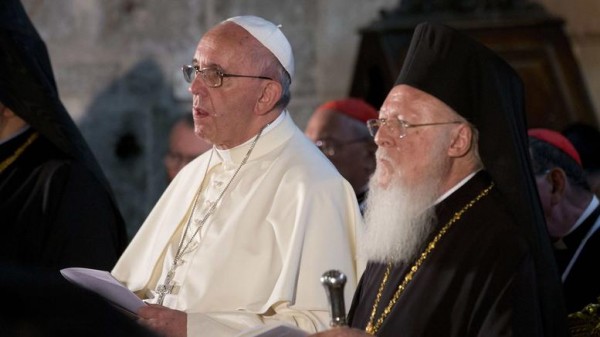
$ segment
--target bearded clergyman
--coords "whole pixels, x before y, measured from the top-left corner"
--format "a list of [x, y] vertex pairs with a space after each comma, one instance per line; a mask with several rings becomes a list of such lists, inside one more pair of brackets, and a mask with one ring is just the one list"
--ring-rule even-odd
[[317, 336], [362, 336], [366, 335], [415, 337], [432, 336], [566, 336], [566, 316], [560, 294], [560, 286], [545, 232], [540, 205], [536, 198], [534, 180], [528, 164], [522, 83], [514, 70], [491, 51], [463, 34], [443, 25], [425, 23], [417, 26], [399, 77], [381, 107], [379, 118], [367, 122], [377, 145], [377, 167], [370, 183], [365, 215], [366, 231], [358, 248], [368, 263], [354, 297], [349, 316], [350, 328], [335, 328]]

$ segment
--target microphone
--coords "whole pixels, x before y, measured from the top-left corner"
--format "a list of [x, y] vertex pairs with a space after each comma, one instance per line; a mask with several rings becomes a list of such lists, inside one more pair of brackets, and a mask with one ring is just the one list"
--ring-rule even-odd
[[347, 326], [344, 295], [344, 289], [347, 279], [344, 273], [337, 270], [328, 270], [321, 276], [320, 280], [326, 291], [331, 309], [331, 320], [330, 325], [333, 327]]

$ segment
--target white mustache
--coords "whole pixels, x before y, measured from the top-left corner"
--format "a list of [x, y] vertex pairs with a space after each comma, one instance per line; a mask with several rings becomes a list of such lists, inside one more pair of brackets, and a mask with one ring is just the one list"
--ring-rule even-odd
[[392, 159], [387, 153], [382, 151], [379, 149], [375, 152], [376, 160], [388, 161], [392, 161]]

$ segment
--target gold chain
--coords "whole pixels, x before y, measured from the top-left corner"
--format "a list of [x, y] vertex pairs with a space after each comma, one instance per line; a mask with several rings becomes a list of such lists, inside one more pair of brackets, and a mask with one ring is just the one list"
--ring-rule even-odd
[[396, 291], [394, 295], [377, 320], [374, 322], [376, 312], [391, 271], [392, 263], [388, 263], [385, 273], [376, 296], [368, 323], [364, 330], [369, 334], [374, 336], [392, 310], [397, 301], [409, 283], [429, 255], [435, 248], [437, 244], [455, 222], [459, 220], [465, 212], [481, 199], [488, 194], [490, 190], [494, 187], [494, 183], [492, 183], [472, 200], [468, 203], [460, 210], [454, 214], [452, 218], [448, 221], [431, 241], [414, 264], [406, 275]]
[[30, 135], [24, 144], [23, 144], [18, 148], [16, 150], [12, 155], [4, 160], [0, 163], [0, 174], [17, 159], [27, 147], [37, 139], [39, 135], [36, 131], [34, 133]]

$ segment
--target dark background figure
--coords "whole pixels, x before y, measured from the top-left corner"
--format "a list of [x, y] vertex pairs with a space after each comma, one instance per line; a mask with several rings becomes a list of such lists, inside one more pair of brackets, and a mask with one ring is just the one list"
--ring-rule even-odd
[[88, 267], [108, 270], [115, 264], [127, 243], [124, 223], [109, 186], [95, 158], [75, 124], [60, 101], [49, 57], [45, 46], [18, 0], [0, 1], [0, 127], [6, 131], [0, 140], [0, 214], [3, 232], [0, 241], [0, 263], [43, 267], [55, 270], [70, 266]]
[[2, 289], [4, 304], [0, 310], [0, 335], [6, 337], [158, 337], [143, 327], [134, 320], [102, 299], [97, 295], [69, 283], [57, 272], [50, 272], [46, 269], [20, 267], [0, 265], [0, 289]]
[[203, 153], [211, 149], [212, 145], [196, 135], [194, 131], [194, 123], [193, 116], [190, 112], [181, 115], [174, 121], [170, 130], [168, 144], [168, 149], [164, 159], [164, 163], [167, 176], [167, 181], [170, 183], [178, 172], [191, 161]]
[[595, 303], [600, 295], [600, 276], [596, 271], [600, 254], [600, 208], [598, 198], [592, 193], [586, 180], [579, 155], [572, 144], [558, 132], [547, 129], [529, 129], [530, 150], [533, 169], [550, 236], [554, 247], [554, 251], [563, 286], [566, 308], [569, 313], [580, 311], [588, 304]]
[[596, 128], [590, 125], [581, 123], [574, 123], [565, 128], [562, 133], [566, 136], [577, 150], [581, 158], [583, 168], [588, 182], [592, 191], [596, 196], [600, 197], [600, 131]]
[[377, 110], [362, 99], [354, 98], [346, 98], [326, 102], [316, 109], [311, 116], [305, 129], [306, 136], [312, 140], [334, 165], [345, 179], [351, 184], [355, 192], [362, 212], [364, 201], [368, 187], [368, 181], [375, 168], [375, 156], [376, 146], [370, 134], [366, 125], [367, 120], [377, 118], [378, 114]]

